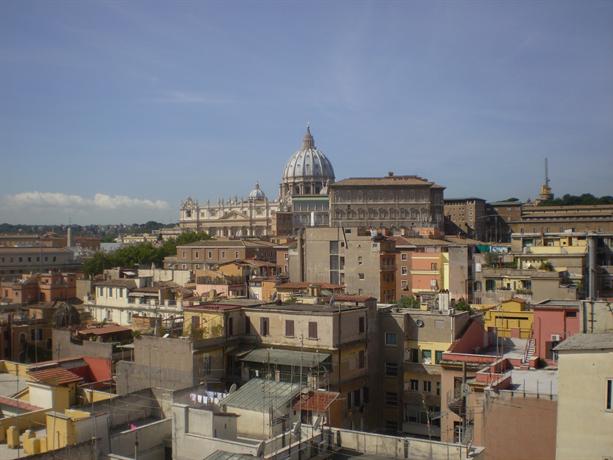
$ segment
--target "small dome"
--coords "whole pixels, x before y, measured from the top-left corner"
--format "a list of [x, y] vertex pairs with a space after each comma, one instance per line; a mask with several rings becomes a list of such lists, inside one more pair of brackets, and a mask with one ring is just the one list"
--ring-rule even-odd
[[266, 198], [265, 194], [264, 193], [261, 189], [258, 182], [257, 184], [256, 182], [255, 188], [250, 192], [249, 197], [250, 200], [265, 200]]
[[302, 179], [310, 179], [326, 181], [329, 180], [334, 181], [334, 171], [331, 163], [324, 153], [319, 150], [315, 147], [314, 140], [308, 127], [307, 132], [304, 137], [302, 148], [294, 153], [288, 162], [284, 170], [282, 182], [291, 182]]

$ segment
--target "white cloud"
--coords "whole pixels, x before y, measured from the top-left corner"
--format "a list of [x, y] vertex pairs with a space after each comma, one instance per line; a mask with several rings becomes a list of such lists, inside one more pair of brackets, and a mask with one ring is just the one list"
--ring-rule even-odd
[[136, 198], [120, 195], [109, 195], [100, 193], [96, 193], [93, 198], [86, 197], [61, 193], [45, 192], [31, 191], [33, 192], [25, 192], [4, 196], [4, 202], [12, 207], [20, 208], [24, 207], [89, 209], [93, 208], [111, 210], [131, 208], [138, 208], [162, 210], [168, 208], [168, 203], [161, 200], [155, 200]]

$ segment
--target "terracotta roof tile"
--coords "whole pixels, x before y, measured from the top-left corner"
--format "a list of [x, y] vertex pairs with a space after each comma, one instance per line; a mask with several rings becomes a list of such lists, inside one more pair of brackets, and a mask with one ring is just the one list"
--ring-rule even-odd
[[83, 381], [83, 378], [66, 369], [58, 367], [49, 369], [34, 371], [29, 372], [30, 377], [36, 381], [42, 383], [52, 385], [61, 385]]

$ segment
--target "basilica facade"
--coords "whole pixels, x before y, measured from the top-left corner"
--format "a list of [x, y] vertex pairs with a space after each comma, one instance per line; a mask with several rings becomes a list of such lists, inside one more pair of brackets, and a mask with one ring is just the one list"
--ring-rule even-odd
[[[317, 149], [309, 127], [307, 129], [301, 147], [289, 159], [283, 171], [279, 188], [279, 196], [272, 201], [267, 198], [258, 183], [246, 198], [219, 199], [216, 203], [200, 203], [189, 196], [180, 206], [179, 225], [182, 229], [194, 231], [203, 231], [214, 237], [263, 237], [272, 236], [277, 217], [289, 215], [292, 223], [292, 230], [303, 223], [307, 226], [312, 223], [327, 225], [328, 219], [327, 190], [329, 185], [335, 181], [333, 166], [324, 153]], [[294, 207], [298, 208], [296, 215], [292, 214]], [[301, 200], [300, 205], [293, 202]]]

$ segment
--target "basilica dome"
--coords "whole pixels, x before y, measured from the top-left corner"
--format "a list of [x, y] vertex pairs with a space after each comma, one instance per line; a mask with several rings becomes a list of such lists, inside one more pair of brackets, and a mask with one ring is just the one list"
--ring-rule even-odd
[[314, 139], [308, 127], [304, 137], [302, 148], [294, 153], [286, 165], [283, 173], [281, 187], [282, 195], [302, 195], [319, 194], [327, 182], [334, 182], [335, 177], [333, 167], [326, 155], [315, 147]]
[[261, 189], [259, 183], [256, 183], [255, 187], [249, 194], [249, 199], [252, 200], [265, 200], [266, 198], [264, 193]]

